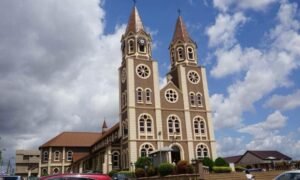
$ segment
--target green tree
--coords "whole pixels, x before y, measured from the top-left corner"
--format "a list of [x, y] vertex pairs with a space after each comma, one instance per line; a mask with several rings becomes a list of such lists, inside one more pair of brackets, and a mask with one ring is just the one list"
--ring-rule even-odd
[[203, 161], [203, 165], [206, 166], [210, 167], [209, 168], [209, 171], [212, 171], [212, 167], [214, 166], [214, 163], [212, 159], [208, 157], [204, 157]]
[[230, 165], [223, 159], [224, 158], [218, 157], [215, 161], [214, 165], [217, 166], [223, 166], [227, 167]]
[[137, 168], [140, 168], [145, 169], [145, 166], [150, 167], [152, 164], [151, 159], [148, 157], [142, 157], [138, 158], [138, 159], [135, 164], [136, 169]]

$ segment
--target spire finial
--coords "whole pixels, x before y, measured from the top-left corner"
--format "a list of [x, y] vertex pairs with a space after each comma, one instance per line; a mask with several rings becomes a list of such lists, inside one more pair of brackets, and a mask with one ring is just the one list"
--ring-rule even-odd
[[136, 5], [136, 0], [133, 0], [134, 6]]
[[181, 16], [181, 9], [179, 7], [177, 11], [179, 16]]

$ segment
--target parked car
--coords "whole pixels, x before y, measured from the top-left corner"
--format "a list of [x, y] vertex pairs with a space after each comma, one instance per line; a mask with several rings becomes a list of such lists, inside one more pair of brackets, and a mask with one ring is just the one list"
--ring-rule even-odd
[[5, 175], [0, 175], [0, 180], [22, 180], [24, 179], [20, 176], [17, 176]]
[[288, 171], [284, 172], [276, 177], [275, 176], [274, 180], [300, 180], [300, 170], [291, 170], [293, 171]]
[[111, 178], [107, 175], [97, 173], [85, 174], [78, 174], [74, 173], [76, 174], [60, 174], [48, 176], [44, 176], [39, 179], [41, 180], [111, 180]]

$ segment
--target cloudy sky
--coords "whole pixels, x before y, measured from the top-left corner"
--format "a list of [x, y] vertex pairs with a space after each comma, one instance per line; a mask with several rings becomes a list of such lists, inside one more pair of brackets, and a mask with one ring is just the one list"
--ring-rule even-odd
[[[4, 149], [5, 162], [14, 155], [16, 149], [36, 149], [42, 144], [62, 131], [99, 131], [104, 118], [110, 126], [118, 121], [118, 83], [117, 68], [121, 65], [120, 38], [124, 32], [133, 3], [129, 0], [26, 0], [0, 0], [0, 149]], [[211, 104], [214, 112], [213, 118], [219, 156], [239, 155], [248, 149], [279, 150], [296, 159], [300, 159], [300, 124], [299, 120], [300, 100], [300, 30], [300, 3], [296, 0], [184, 0], [163, 1], [159, 0], [138, 0], [137, 6], [145, 27], [153, 36], [153, 58], [159, 62], [160, 77], [162, 82], [169, 67], [168, 47], [172, 37], [177, 16], [177, 9], [181, 8], [181, 14], [193, 39], [198, 43], [199, 63], [207, 68]]]

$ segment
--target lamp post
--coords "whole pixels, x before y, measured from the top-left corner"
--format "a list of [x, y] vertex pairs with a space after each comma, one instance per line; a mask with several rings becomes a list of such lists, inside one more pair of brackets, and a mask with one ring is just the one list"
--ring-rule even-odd
[[162, 162], [162, 157], [161, 150], [162, 152], [161, 139], [161, 131], [159, 131], [158, 134], [159, 139], [159, 143], [160, 147], [159, 146], [160, 156], [160, 160], [159, 164], [163, 163]]

